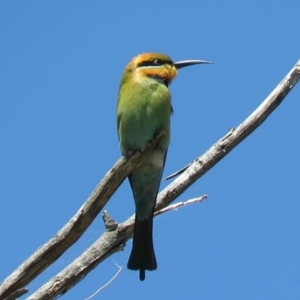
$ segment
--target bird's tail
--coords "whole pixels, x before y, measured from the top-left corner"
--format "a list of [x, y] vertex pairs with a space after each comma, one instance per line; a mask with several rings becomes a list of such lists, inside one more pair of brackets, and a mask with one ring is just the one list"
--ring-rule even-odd
[[145, 278], [145, 270], [157, 270], [157, 265], [154, 250], [152, 237], [153, 219], [153, 211], [149, 218], [144, 220], [140, 221], [136, 215], [135, 220], [133, 241], [133, 245], [130, 257], [127, 265], [128, 269], [135, 270], [140, 270], [140, 279], [142, 282]]

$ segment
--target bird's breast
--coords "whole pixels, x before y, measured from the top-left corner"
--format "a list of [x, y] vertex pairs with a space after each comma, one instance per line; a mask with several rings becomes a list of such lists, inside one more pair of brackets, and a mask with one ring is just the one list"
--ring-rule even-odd
[[143, 151], [147, 143], [153, 139], [155, 135], [159, 130], [165, 130], [165, 135], [160, 146], [165, 148], [169, 145], [171, 107], [169, 90], [164, 86], [155, 82], [154, 80], [146, 80], [144, 81], [137, 82], [132, 86], [125, 86], [121, 89], [119, 99], [118, 110], [120, 147], [122, 151], [139, 150]]

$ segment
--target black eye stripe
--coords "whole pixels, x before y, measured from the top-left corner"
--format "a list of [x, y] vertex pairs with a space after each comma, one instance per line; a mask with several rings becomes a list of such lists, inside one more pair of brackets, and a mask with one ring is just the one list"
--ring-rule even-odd
[[167, 62], [164, 62], [158, 59], [155, 59], [150, 61], [146, 61], [140, 62], [137, 66], [137, 67], [141, 67], [154, 66], [160, 66], [164, 64], [165, 63]]

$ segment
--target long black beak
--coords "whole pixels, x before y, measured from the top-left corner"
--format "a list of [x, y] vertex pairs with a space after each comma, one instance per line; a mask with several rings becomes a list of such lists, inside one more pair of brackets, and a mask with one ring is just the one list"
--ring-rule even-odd
[[174, 62], [173, 65], [178, 69], [188, 66], [198, 64], [211, 64], [213, 63], [209, 61], [199, 60], [183, 60], [185, 61]]

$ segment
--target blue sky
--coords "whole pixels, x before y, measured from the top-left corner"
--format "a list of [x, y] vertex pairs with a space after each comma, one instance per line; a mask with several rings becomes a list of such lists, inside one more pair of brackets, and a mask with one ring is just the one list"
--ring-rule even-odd
[[[300, 2], [296, 0], [278, 1], [205, 1], [187, 0], [183, 2], [95, 1], [4, 1], [0, 1], [0, 134], [1, 140], [0, 163], [0, 219], [1, 237], [0, 282], [62, 227], [79, 208], [99, 181], [120, 156], [116, 131], [115, 111], [118, 86], [123, 69], [133, 56], [145, 52], [160, 52], [169, 54], [174, 60], [191, 59], [212, 60], [214, 65], [195, 66], [181, 70], [170, 88], [175, 113], [172, 118], [172, 138], [164, 174], [168, 175], [179, 169], [204, 152], [231, 128], [236, 126], [258, 106], [300, 58], [299, 18]], [[130, 240], [122, 253], [115, 254], [94, 270], [63, 299], [84, 299], [109, 280], [117, 271], [115, 262], [124, 267], [119, 276], [96, 299], [218, 299], [300, 299], [300, 198], [299, 187], [300, 141], [299, 136], [300, 88], [299, 84], [265, 123], [178, 199], [182, 201], [207, 193], [210, 197], [202, 203], [164, 214], [156, 218], [154, 225], [154, 240], [159, 270], [147, 274], [146, 281], [139, 282], [137, 272], [127, 271], [126, 266], [131, 247]], [[103, 233], [104, 228], [100, 215], [83, 237], [53, 265], [27, 287], [32, 292], [67, 265]], [[131, 192], [127, 180], [112, 198], [106, 208], [114, 219], [121, 223], [134, 212], [134, 206]], [[169, 183], [162, 181], [161, 189]]]

